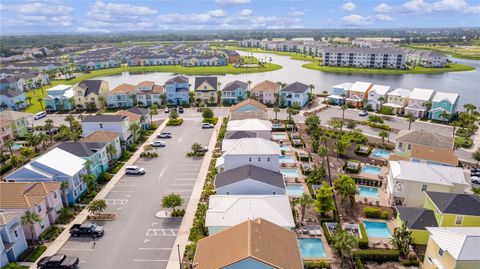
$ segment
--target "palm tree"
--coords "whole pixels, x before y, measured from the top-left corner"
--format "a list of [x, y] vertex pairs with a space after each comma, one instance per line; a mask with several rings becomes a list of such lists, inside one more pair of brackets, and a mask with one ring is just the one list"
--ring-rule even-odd
[[6, 137], [4, 140], [4, 145], [9, 149], [10, 155], [11, 156], [13, 156], [13, 152], [12, 147], [14, 144], [14, 140], [11, 138], [10, 137]]
[[73, 115], [69, 115], [67, 116], [66, 116], [64, 120], [68, 122], [69, 124], [70, 131], [73, 131], [73, 122], [75, 121], [75, 117]]
[[378, 98], [379, 103], [380, 101], [379, 109], [381, 109], [385, 100], [385, 97], [381, 96]]
[[346, 124], [346, 128], [351, 130], [349, 131], [351, 132], [356, 128], [357, 124], [354, 120], [348, 119], [350, 120], [347, 120]]
[[65, 182], [61, 182], [60, 187], [62, 194], [62, 198], [63, 204], [65, 208], [69, 206], [69, 203], [67, 195], [69, 187], [69, 183], [64, 181]]
[[140, 125], [136, 122], [133, 123], [132, 122], [129, 128], [130, 132], [131, 131], [133, 135], [133, 140], [136, 142], [137, 139], [136, 138], [137, 134], [140, 129]]
[[112, 144], [108, 144], [106, 148], [106, 151], [109, 156], [109, 160], [112, 160], [113, 159], [113, 155], [117, 153], [117, 151], [116, 147]]
[[[353, 207], [355, 200], [355, 195], [357, 192], [355, 182], [352, 178], [346, 175], [340, 175], [334, 182], [334, 188], [340, 196], [342, 205], [344, 205], [346, 210], [346, 205], [348, 204]], [[346, 202], [348, 201], [349, 203]]]
[[40, 143], [40, 139], [38, 135], [32, 133], [28, 133], [26, 139], [29, 145], [35, 148], [35, 151], [37, 151], [37, 147]]
[[26, 99], [31, 107], [32, 104], [31, 102], [32, 98], [31, 96], [27, 96]]
[[[46, 119], [45, 122], [44, 128], [49, 134], [52, 129], [53, 127], [53, 120], [51, 119]], [[51, 135], [49, 136], [50, 142], [51, 144], [52, 142], [53, 136]]]
[[340, 139], [334, 142], [334, 149], [337, 154], [337, 159], [346, 152], [347, 148], [351, 145], [350, 144], [348, 141], [340, 140]]
[[106, 105], [106, 100], [104, 96], [100, 95], [98, 98], [98, 99], [101, 104], [101, 108], [105, 107]]
[[35, 224], [40, 222], [41, 220], [40, 216], [37, 214], [30, 211], [26, 211], [24, 215], [22, 216], [21, 220], [22, 224], [27, 226], [30, 228], [31, 236], [32, 236], [31, 239], [32, 241], [37, 238], [37, 235], [35, 233], [35, 227], [34, 229]]
[[341, 258], [341, 268], [350, 268], [352, 264], [353, 249], [358, 248], [358, 243], [357, 239], [347, 232], [340, 228], [335, 233], [333, 237], [333, 243], [332, 247]]
[[327, 104], [328, 107], [328, 104], [326, 100], [327, 98], [328, 91], [324, 90], [323, 92], [322, 90], [322, 94], [324, 99], [324, 103]]
[[43, 103], [43, 99], [44, 98], [40, 97], [36, 99], [38, 100], [37, 101], [41, 107], [41, 110], [44, 111]]
[[248, 87], [248, 91], [250, 91], [250, 86], [251, 88], [252, 81], [248, 80], [247, 83]]
[[412, 121], [413, 123], [415, 120], [415, 118], [413, 114], [412, 113], [408, 113], [407, 116], [407, 120], [409, 123], [408, 130], [412, 129], [411, 128]]
[[408, 254], [410, 245], [412, 242], [411, 231], [409, 231], [407, 225], [407, 221], [403, 222], [401, 226], [394, 229], [394, 232], [391, 240], [391, 244], [397, 248], [401, 257], [404, 257]]
[[378, 134], [380, 138], [381, 136], [382, 140], [382, 146], [384, 143], [384, 139], [388, 137], [388, 132], [387, 132], [383, 130], [384, 131], [380, 131]]
[[340, 127], [340, 132], [342, 132], [343, 126], [345, 115], [345, 110], [349, 109], [348, 108], [348, 106], [347, 105], [343, 105], [341, 106], [342, 114], [342, 119]]
[[38, 137], [39, 137], [40, 144], [42, 144], [42, 147], [45, 151], [46, 147], [46, 142], [50, 140], [50, 137], [44, 133], [39, 133]]
[[301, 209], [301, 221], [299, 222], [303, 223], [305, 215], [305, 212], [307, 208], [311, 207], [314, 201], [311, 196], [311, 195], [305, 193], [299, 198], [298, 199], [298, 204], [300, 205]]
[[440, 115], [440, 118], [444, 119], [447, 123], [450, 117], [450, 114], [446, 111], [444, 109]]
[[82, 174], [81, 177], [83, 181], [87, 185], [87, 189], [90, 191], [96, 191], [97, 184], [95, 176], [92, 174]]
[[467, 112], [471, 114], [478, 108], [474, 105], [469, 103], [467, 104], [465, 104], [464, 107], [467, 111]]
[[328, 150], [327, 141], [328, 143], [328, 137], [324, 135], [319, 139], [324, 143], [324, 148], [327, 149], [327, 153], [325, 154], [327, 169], [328, 173], [328, 177], [330, 186], [332, 186], [332, 182], [331, 175], [329, 159]]
[[278, 117], [277, 119], [278, 113], [279, 111], [280, 113], [280, 108], [276, 105], [273, 109], [273, 110], [275, 114], [275, 121], [277, 121]]
[[310, 90], [310, 94], [312, 97], [313, 100], [313, 91], [315, 88], [314, 84], [309, 84], [309, 86], [308, 86]]
[[338, 127], [339, 128], [340, 128], [342, 123], [338, 120], [334, 119], [331, 119], [326, 123], [333, 128], [336, 133]]

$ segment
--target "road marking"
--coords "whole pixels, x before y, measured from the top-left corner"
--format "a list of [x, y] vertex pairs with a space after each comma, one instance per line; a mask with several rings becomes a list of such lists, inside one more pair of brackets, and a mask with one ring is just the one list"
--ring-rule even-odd
[[169, 185], [171, 186], [192, 186], [195, 184], [193, 183], [175, 183], [173, 184]]
[[168, 260], [151, 260], [137, 259], [132, 260], [135, 262], [168, 262]]
[[164, 166], [159, 174], [158, 178], [161, 178], [163, 176], [165, 169], [165, 168]]
[[105, 199], [107, 205], [124, 205], [128, 203], [128, 199]]
[[109, 192], [116, 193], [133, 193], [136, 191], [122, 191], [116, 190], [112, 190]]
[[179, 178], [177, 179], [172, 179], [175, 181], [196, 181], [196, 178]]
[[167, 250], [169, 251], [173, 249], [171, 248], [139, 248], [139, 250]]
[[82, 249], [68, 248], [67, 248], [63, 248], [60, 250], [69, 251], [92, 251], [95, 250], [90, 248], [86, 249]]
[[152, 236], [150, 237], [157, 236], [176, 236], [178, 232], [178, 229], [148, 229], [146, 233], [146, 236]]

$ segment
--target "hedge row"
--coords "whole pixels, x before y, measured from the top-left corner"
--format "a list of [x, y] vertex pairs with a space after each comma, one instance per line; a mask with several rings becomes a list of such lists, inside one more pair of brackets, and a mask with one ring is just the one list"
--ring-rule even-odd
[[358, 258], [363, 262], [368, 261], [380, 263], [387, 262], [398, 262], [399, 260], [399, 251], [394, 249], [393, 250], [387, 249], [366, 249], [362, 250], [358, 250], [353, 252], [354, 259]]
[[322, 268], [330, 269], [331, 267], [330, 262], [321, 260], [308, 260], [304, 261], [304, 268], [309, 269], [324, 269]]
[[359, 223], [360, 232], [361, 234], [361, 238], [358, 239], [358, 242], [359, 248], [364, 249], [368, 248], [368, 242], [369, 242], [367, 233], [363, 223]]
[[363, 210], [365, 215], [367, 218], [382, 219], [388, 219], [389, 217], [389, 215], [387, 211], [382, 210], [378, 208], [370, 207], [365, 207]]
[[182, 118], [179, 118], [175, 119], [169, 119], [166, 125], [169, 126], [178, 126], [182, 124], [184, 120]]

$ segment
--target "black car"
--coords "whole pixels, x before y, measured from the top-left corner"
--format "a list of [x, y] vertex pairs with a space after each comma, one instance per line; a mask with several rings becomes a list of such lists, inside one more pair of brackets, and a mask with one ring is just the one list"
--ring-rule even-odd
[[47, 135], [54, 135], [58, 133], [59, 132], [59, 128], [54, 127], [54, 128], [51, 129], [47, 131], [46, 132]]
[[74, 269], [78, 267], [79, 262], [79, 258], [77, 257], [69, 257], [65, 255], [61, 254], [56, 254], [56, 255], [44, 257], [37, 262], [37, 268], [40, 269], [47, 269], [51, 268], [62, 269]]
[[184, 113], [184, 108], [183, 107], [179, 107], [178, 109], [178, 113]]
[[71, 235], [75, 237], [80, 236], [89, 236], [89, 237], [93, 236], [98, 237], [103, 236], [104, 232], [104, 231], [103, 227], [90, 223], [87, 223], [83, 224], [75, 224], [71, 227], [69, 231]]

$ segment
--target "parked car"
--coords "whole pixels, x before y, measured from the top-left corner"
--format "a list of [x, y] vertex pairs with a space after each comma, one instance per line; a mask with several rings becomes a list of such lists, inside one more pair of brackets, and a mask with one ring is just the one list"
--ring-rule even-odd
[[202, 150], [200, 151], [207, 152], [208, 152], [208, 147], [206, 146], [202, 146]]
[[151, 143], [152, 148], [153, 147], [165, 147], [166, 145], [167, 144], [163, 141], [158, 140], [154, 141]]
[[170, 113], [170, 109], [167, 107], [166, 109], [165, 107], [164, 113]]
[[202, 129], [205, 129], [214, 128], [214, 125], [209, 123], [202, 123]]
[[59, 130], [60, 129], [55, 127], [47, 131], [46, 132], [47, 135], [54, 135], [58, 133]]
[[42, 112], [39, 112], [35, 114], [34, 115], [34, 120], [37, 120], [43, 118], [47, 116], [47, 113], [44, 111], [40, 111]]
[[74, 269], [78, 267], [79, 262], [79, 258], [77, 257], [69, 257], [63, 254], [55, 254], [57, 255], [42, 257], [37, 263], [37, 268], [40, 269], [46, 269], [50, 268], [61, 269]]
[[366, 111], [360, 111], [358, 115], [361, 117], [364, 117], [368, 115], [368, 112]]
[[90, 236], [88, 237], [94, 236], [98, 237], [103, 236], [104, 232], [104, 231], [103, 227], [92, 223], [86, 223], [82, 224], [75, 224], [71, 227], [69, 231], [71, 235], [75, 237], [80, 236]]
[[183, 107], [179, 107], [178, 110], [179, 113], [184, 113], [184, 108]]
[[128, 175], [144, 175], [145, 173], [145, 169], [141, 167], [137, 166], [127, 166], [125, 172]]
[[157, 138], [172, 138], [172, 134], [169, 132], [163, 132], [158, 135], [157, 134]]
[[471, 182], [476, 184], [480, 184], [480, 176], [472, 176], [471, 178]]

